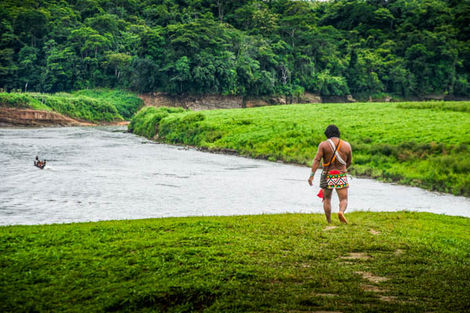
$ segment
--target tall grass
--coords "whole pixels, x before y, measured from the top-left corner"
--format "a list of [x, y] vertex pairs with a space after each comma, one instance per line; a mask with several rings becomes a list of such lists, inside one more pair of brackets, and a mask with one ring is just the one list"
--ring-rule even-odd
[[136, 134], [149, 138], [153, 138], [156, 134], [156, 127], [162, 118], [168, 117], [170, 113], [177, 113], [184, 112], [184, 109], [180, 108], [161, 108], [149, 107], [145, 107], [137, 113], [132, 119], [128, 127], [130, 131]]
[[130, 92], [121, 90], [101, 89], [91, 89], [87, 90], [82, 90], [76, 91], [71, 94], [74, 96], [84, 96], [108, 102], [114, 106], [122, 117], [127, 120], [131, 118], [143, 105], [143, 100], [137, 97], [135, 93]]
[[403, 103], [398, 105], [399, 108], [410, 109], [429, 109], [441, 111], [439, 110], [445, 110], [461, 112], [470, 112], [470, 102], [454, 102], [434, 101], [429, 102], [413, 102]]
[[39, 93], [0, 93], [0, 106], [6, 107], [29, 108], [40, 110], [52, 110], [71, 117], [94, 122], [105, 121], [107, 122], [132, 118], [130, 117], [143, 105], [143, 101], [136, 96], [135, 94], [118, 90], [112, 90], [100, 89], [98, 90], [85, 90], [72, 93], [43, 94]]
[[109, 122], [123, 119], [119, 114], [116, 108], [111, 104], [105, 101], [103, 101], [84, 96], [79, 96], [47, 95], [41, 94], [39, 95], [33, 95], [33, 97], [49, 107], [53, 110], [62, 114], [75, 118], [94, 122], [103, 121]]
[[[352, 144], [354, 156], [353, 165], [349, 172], [355, 175], [362, 175], [387, 181], [422, 187], [428, 189], [469, 196], [470, 192], [470, 135], [470, 115], [467, 110], [449, 110], [450, 104], [428, 107], [424, 104], [404, 103], [356, 103], [354, 104], [313, 104], [267, 107], [239, 110], [241, 109], [174, 113], [155, 120], [155, 124], [145, 116], [155, 111], [144, 111], [138, 114], [131, 129], [139, 129], [141, 121], [147, 121], [146, 129], [150, 131], [135, 132], [150, 138], [158, 131], [158, 138], [164, 142], [191, 145], [216, 150], [230, 149], [246, 156], [298, 163], [310, 166], [318, 145], [324, 138], [323, 132], [328, 124], [337, 124], [342, 133], [342, 138]], [[459, 107], [469, 107], [468, 103], [459, 104]]]
[[0, 107], [19, 108], [29, 108], [39, 110], [44, 110], [48, 111], [52, 110], [52, 109], [40, 101], [34, 98], [31, 93], [0, 93]]

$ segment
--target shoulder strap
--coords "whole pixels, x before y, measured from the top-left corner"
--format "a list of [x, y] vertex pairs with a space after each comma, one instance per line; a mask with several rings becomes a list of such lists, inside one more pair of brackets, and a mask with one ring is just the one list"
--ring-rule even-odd
[[[336, 160], [337, 161], [343, 165], [346, 165], [346, 162], [344, 161], [339, 153], [340, 145], [341, 147], [341, 142], [339, 142], [339, 145], [336, 151], [334, 152]], [[335, 150], [333, 141], [330, 138], [329, 140], [332, 150]]]
[[340, 139], [336, 147], [333, 152], [333, 156], [332, 157], [328, 163], [322, 164], [323, 167], [328, 166], [328, 169], [331, 164], [336, 158], [336, 151], [340, 148], [341, 144], [341, 140]]

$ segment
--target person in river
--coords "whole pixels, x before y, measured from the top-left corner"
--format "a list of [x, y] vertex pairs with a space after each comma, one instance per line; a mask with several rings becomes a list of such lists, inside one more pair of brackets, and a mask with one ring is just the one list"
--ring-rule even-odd
[[327, 139], [319, 144], [317, 152], [313, 162], [310, 176], [308, 180], [309, 185], [312, 185], [315, 173], [319, 166], [322, 159], [323, 159], [321, 176], [320, 181], [320, 186], [321, 190], [318, 196], [323, 197], [323, 206], [327, 221], [331, 224], [331, 199], [334, 188], [336, 190], [339, 200], [339, 208], [338, 217], [341, 222], [347, 224], [347, 221], [344, 215], [348, 202], [348, 191], [347, 168], [351, 165], [352, 159], [352, 150], [349, 143], [340, 139], [340, 131], [336, 125], [329, 125], [326, 129], [324, 133]]
[[39, 160], [38, 156], [36, 156], [36, 158], [34, 162], [34, 165], [39, 168], [42, 169], [44, 168], [46, 164], [46, 160], [42, 161]]

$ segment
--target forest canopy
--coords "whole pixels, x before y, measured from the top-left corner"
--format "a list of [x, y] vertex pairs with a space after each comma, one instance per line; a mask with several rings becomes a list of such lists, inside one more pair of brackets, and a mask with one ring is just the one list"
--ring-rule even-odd
[[391, 94], [402, 98], [434, 94], [470, 96], [470, 0], [341, 0], [319, 1], [257, 0], [43, 0], [3, 0], [0, 4], [0, 89], [25, 91], [56, 92], [100, 87], [128, 89], [139, 92], [161, 91], [173, 94], [215, 94], [252, 96], [275, 95], [294, 95], [309, 91], [326, 96]]

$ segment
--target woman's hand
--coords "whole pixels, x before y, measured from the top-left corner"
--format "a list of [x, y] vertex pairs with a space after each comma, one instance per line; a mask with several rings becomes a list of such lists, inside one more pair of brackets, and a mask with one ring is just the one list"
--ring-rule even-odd
[[309, 185], [312, 186], [313, 181], [314, 177], [315, 176], [310, 176], [308, 180]]

